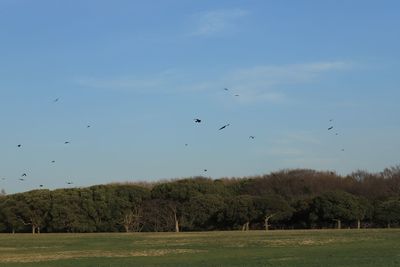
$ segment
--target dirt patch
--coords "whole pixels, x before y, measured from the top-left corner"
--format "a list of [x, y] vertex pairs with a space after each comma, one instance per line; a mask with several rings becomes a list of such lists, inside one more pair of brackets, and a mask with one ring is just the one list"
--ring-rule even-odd
[[7, 255], [7, 254], [1, 256], [0, 263], [23, 263], [34, 262], [51, 261], [65, 259], [91, 258], [98, 257], [150, 257], [163, 256], [173, 254], [199, 253], [201, 252], [206, 252], [202, 250], [184, 249], [153, 249], [155, 250], [133, 251], [103, 251], [99, 250], [83, 251], [75, 251], [53, 252], [49, 252], [49, 254], [37, 253], [25, 253], [20, 255], [12, 254]]
[[14, 251], [19, 250], [17, 248], [13, 247], [0, 247], [0, 251]]

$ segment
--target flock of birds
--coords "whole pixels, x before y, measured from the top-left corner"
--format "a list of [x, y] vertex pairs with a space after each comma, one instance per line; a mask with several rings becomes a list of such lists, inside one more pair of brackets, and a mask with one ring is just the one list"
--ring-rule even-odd
[[[28, 176], [28, 174], [26, 173], [22, 173], [18, 179], [19, 181], [24, 182]], [[18, 149], [22, 149], [23, 147], [23, 145], [22, 144], [18, 144], [17, 147]], [[66, 181], [65, 183], [69, 185], [71, 185], [74, 183], [71, 181]], [[59, 102], [60, 98], [57, 98], [53, 100], [54, 103]], [[64, 145], [67, 145], [71, 143], [70, 141], [66, 141], [65, 140]], [[52, 165], [53, 164], [57, 162], [55, 160], [51, 160]], [[40, 184], [39, 187], [42, 188], [45, 186], [42, 184]], [[89, 128], [92, 126], [88, 125], [85, 127]], [[3, 180], [7, 180], [4, 177], [0, 179]]]
[[[28, 176], [28, 174], [23, 172], [18, 180], [22, 182], [24, 182]], [[333, 124], [332, 126], [334, 119], [329, 119], [330, 125], [327, 130], [331, 132], [334, 128]], [[223, 130], [230, 126], [230, 123], [227, 123], [218, 128], [219, 131]], [[193, 118], [195, 124], [199, 124], [202, 123], [202, 119], [198, 118]], [[66, 181], [64, 182], [68, 185], [72, 185], [75, 184], [71, 181]], [[23, 148], [23, 144], [18, 144], [16, 148], [21, 149]], [[254, 135], [251, 135], [247, 138], [254, 140], [256, 137]], [[60, 98], [57, 98], [52, 101], [55, 103], [59, 102]], [[68, 145], [72, 142], [68, 141], [64, 141], [64, 145]], [[227, 88], [223, 88], [224, 91], [228, 92], [231, 90]], [[45, 186], [41, 183], [38, 187], [42, 188]], [[233, 96], [238, 97], [241, 95], [235, 93]], [[52, 165], [53, 164], [57, 163], [56, 162], [55, 160], [51, 160]], [[86, 124], [86, 128], [90, 128], [92, 126], [88, 124], [87, 126]], [[203, 169], [204, 173], [205, 172], [209, 171], [207, 169]], [[6, 180], [5, 178], [1, 178], [2, 181]], [[338, 135], [337, 131], [336, 133], [335, 131], [335, 135]], [[187, 142], [186, 144], [185, 142], [185, 146], [188, 146]], [[341, 149], [342, 152], [345, 149]]]

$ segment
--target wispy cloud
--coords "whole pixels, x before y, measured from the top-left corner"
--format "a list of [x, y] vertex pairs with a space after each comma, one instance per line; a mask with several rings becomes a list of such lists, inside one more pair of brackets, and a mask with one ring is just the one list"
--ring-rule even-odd
[[269, 155], [276, 156], [295, 157], [303, 156], [305, 153], [305, 152], [299, 149], [293, 148], [273, 148], [264, 153]]
[[276, 65], [257, 66], [255, 67], [237, 70], [231, 73], [228, 78], [235, 83], [247, 83], [249, 86], [254, 88], [269, 87], [282, 84], [303, 83], [312, 81], [319, 77], [322, 73], [327, 72], [350, 69], [352, 65], [350, 62], [337, 61], [331, 62], [320, 62], [300, 64]]
[[99, 77], [81, 77], [75, 80], [78, 84], [85, 87], [102, 89], [113, 90], [131, 91], [147, 93], [156, 92], [161, 93], [164, 88], [166, 92], [167, 91], [172, 89], [166, 89], [165, 88], [169, 86], [176, 85], [177, 79], [182, 74], [178, 71], [169, 69], [158, 73], [152, 74], [145, 76], [130, 75], [126, 75], [115, 77], [97, 78]]
[[288, 85], [298, 85], [316, 82], [325, 73], [330, 73], [336, 71], [343, 71], [351, 69], [353, 65], [353, 63], [341, 61], [329, 61], [327, 62], [318, 62], [299, 64], [275, 65], [270, 65], [258, 66], [234, 70], [224, 75], [221, 80], [224, 82], [225, 86], [229, 86], [239, 91], [242, 97], [237, 100], [241, 101], [245, 103], [258, 102], [280, 102], [288, 98], [282, 88]]
[[221, 92], [221, 89], [226, 87], [231, 89], [230, 93], [236, 93], [241, 96], [234, 99], [242, 103], [267, 102], [279, 103], [287, 99], [287, 91], [281, 89], [288, 85], [299, 85], [317, 82], [323, 75], [338, 71], [345, 71], [353, 68], [353, 63], [341, 61], [330, 61], [326, 62], [317, 62], [301, 64], [275, 65], [271, 65], [257, 66], [248, 68], [234, 69], [213, 76], [201, 77], [196, 73], [192, 73], [188, 70], [170, 69], [158, 73], [150, 74], [141, 77], [137, 76], [124, 76], [108, 78], [84, 77], [76, 80], [82, 86], [94, 88], [101, 88], [113, 90], [121, 90], [134, 91], [144, 93], [161, 93], [194, 92], [204, 91], [213, 92]]
[[276, 144], [283, 145], [301, 144], [312, 145], [317, 145], [321, 144], [321, 140], [315, 136], [312, 132], [304, 131], [296, 131], [298, 132], [294, 132], [286, 133], [279, 139], [275, 141]]
[[237, 22], [240, 18], [244, 17], [250, 13], [245, 10], [237, 8], [237, 9], [216, 10], [210, 11], [196, 15], [196, 27], [194, 31], [193, 31], [191, 35], [202, 36], [214, 36], [227, 31], [231, 31], [234, 29]]

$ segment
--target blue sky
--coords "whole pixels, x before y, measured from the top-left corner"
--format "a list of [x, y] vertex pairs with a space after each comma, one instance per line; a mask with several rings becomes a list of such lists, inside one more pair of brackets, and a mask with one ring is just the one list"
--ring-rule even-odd
[[[10, 193], [37, 188], [40, 183], [47, 188], [67, 187], [65, 181], [73, 181], [75, 187], [109, 182], [144, 181], [205, 175], [213, 178], [264, 174], [284, 168], [308, 168], [336, 171], [343, 175], [359, 168], [374, 172], [399, 163], [400, 153], [400, 92], [399, 87], [400, 5], [399, 1], [231, 1], [185, 1], [181, 0], [151, 1], [56, 1], [0, 0], [0, 179], [0, 187]], [[22, 173], [27, 173], [26, 182], [18, 181]], [[228, 123], [230, 127], [218, 132], [219, 127]], [[203, 123], [195, 124], [193, 118], [201, 118]]]

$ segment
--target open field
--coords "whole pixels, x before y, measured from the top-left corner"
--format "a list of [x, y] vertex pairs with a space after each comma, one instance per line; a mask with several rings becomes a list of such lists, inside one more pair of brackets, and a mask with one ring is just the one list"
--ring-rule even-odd
[[352, 266], [357, 267], [366, 266], [375, 267], [382, 266], [389, 267], [400, 266], [400, 228], [390, 230], [316, 230], [302, 231], [271, 231], [267, 233], [261, 231], [239, 232], [164, 233], [139, 233], [125, 234], [121, 233], [99, 234], [43, 234], [34, 236], [30, 234], [0, 234], [0, 266], [86, 266], [90, 267], [129, 266], [275, 266], [280, 267], [287, 266], [306, 267], [319, 266]]

